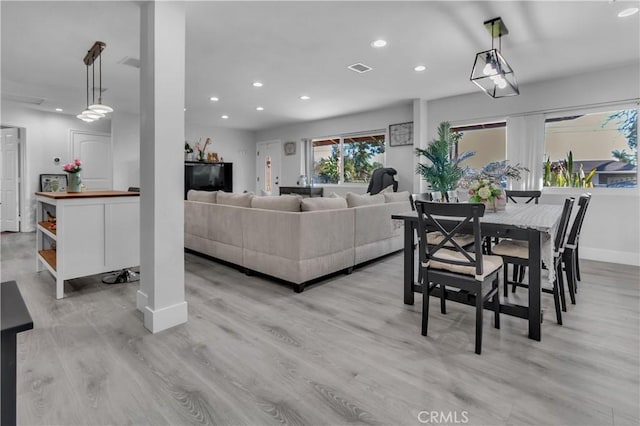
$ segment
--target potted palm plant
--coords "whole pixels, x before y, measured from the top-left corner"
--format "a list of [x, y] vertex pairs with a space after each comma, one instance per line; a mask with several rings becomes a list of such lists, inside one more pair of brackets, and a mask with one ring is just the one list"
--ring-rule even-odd
[[460, 163], [471, 156], [475, 155], [475, 152], [464, 152], [457, 155], [453, 155], [456, 142], [460, 139], [461, 134], [457, 133], [450, 133], [450, 122], [441, 122], [438, 127], [438, 139], [434, 139], [425, 149], [417, 148], [415, 150], [417, 156], [426, 158], [431, 164], [418, 163], [416, 171], [424, 180], [428, 182], [433, 190], [441, 192], [443, 194], [456, 189], [460, 180], [464, 174], [464, 168], [460, 167]]

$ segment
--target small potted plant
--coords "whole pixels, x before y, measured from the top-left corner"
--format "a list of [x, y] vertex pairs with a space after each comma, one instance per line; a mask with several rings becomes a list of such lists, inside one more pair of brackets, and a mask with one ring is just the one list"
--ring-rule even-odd
[[185, 161], [190, 161], [192, 158], [193, 152], [194, 152], [190, 145], [186, 140], [185, 142], [184, 150], [185, 156]]
[[497, 202], [497, 200], [504, 200], [503, 191], [500, 185], [485, 179], [479, 179], [472, 182], [469, 188], [470, 202], [479, 203], [484, 203], [487, 208], [487, 211], [491, 211], [496, 212], [499, 208], [504, 211], [504, 203]]

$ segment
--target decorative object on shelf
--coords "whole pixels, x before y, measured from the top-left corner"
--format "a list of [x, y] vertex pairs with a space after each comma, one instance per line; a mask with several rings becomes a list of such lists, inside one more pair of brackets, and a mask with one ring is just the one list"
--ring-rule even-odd
[[81, 186], [82, 182], [80, 172], [82, 163], [80, 159], [75, 159], [73, 162], [65, 164], [63, 167], [63, 170], [68, 173], [68, 178], [67, 191], [72, 193], [77, 192], [81, 192]]
[[[88, 51], [83, 60], [86, 68], [86, 109], [76, 117], [86, 122], [92, 122], [104, 117], [108, 113], [113, 112], [113, 108], [102, 103], [102, 95], [103, 91], [102, 86], [102, 60], [101, 53], [106, 47], [106, 43], [97, 40], [92, 47]], [[98, 102], [95, 101], [95, 93], [96, 89], [95, 82], [95, 59], [99, 59], [99, 75]], [[92, 104], [89, 106], [89, 66], [91, 66], [92, 72]]]
[[40, 192], [66, 192], [67, 184], [68, 180], [66, 174], [40, 174]]
[[205, 155], [207, 147], [207, 146], [211, 144], [211, 140], [210, 138], [206, 138], [205, 143], [202, 147], [199, 140], [195, 145], [195, 146], [197, 153], [198, 161], [205, 161]]
[[193, 156], [193, 149], [187, 141], [185, 141], [184, 151], [185, 155], [185, 161], [191, 161]]
[[407, 122], [405, 123], [393, 124], [389, 126], [389, 145], [392, 146], [413, 145], [413, 122]]
[[438, 128], [438, 139], [432, 141], [426, 149], [416, 148], [415, 151], [417, 156], [422, 156], [429, 160], [430, 164], [426, 164], [418, 163], [416, 173], [422, 176], [423, 179], [428, 182], [434, 191], [438, 191], [444, 194], [457, 188], [459, 182], [464, 174], [464, 170], [459, 164], [466, 159], [474, 155], [476, 152], [463, 152], [455, 156], [455, 144], [460, 135], [456, 132], [450, 133], [450, 124], [447, 122], [441, 122]]
[[284, 151], [285, 155], [289, 156], [290, 155], [295, 155], [296, 151], [296, 142], [290, 141], [291, 142], [286, 142], [284, 145]]
[[469, 202], [481, 203], [485, 204], [487, 211], [491, 211], [495, 212], [498, 210], [505, 210], [505, 204], [499, 200], [505, 201], [503, 194], [504, 193], [500, 185], [485, 179], [480, 179], [471, 183], [469, 190]]
[[[477, 53], [472, 70], [470, 80], [483, 90], [486, 94], [494, 98], [498, 98], [519, 95], [518, 85], [513, 70], [501, 54], [501, 37], [509, 33], [506, 26], [500, 17], [497, 17], [484, 22], [486, 29], [490, 32], [492, 39], [492, 49]], [[494, 48], [494, 40], [497, 37], [499, 41], [498, 48]]]
[[219, 161], [218, 156], [218, 154], [214, 152], [209, 152], [207, 156], [207, 161], [212, 162], [217, 162]]

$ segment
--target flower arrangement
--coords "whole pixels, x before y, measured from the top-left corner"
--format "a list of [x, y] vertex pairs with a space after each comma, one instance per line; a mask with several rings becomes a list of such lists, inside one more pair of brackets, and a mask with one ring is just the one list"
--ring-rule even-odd
[[492, 202], [496, 199], [502, 199], [503, 190], [499, 185], [493, 182], [483, 179], [479, 179], [473, 182], [472, 182], [469, 188], [470, 202]]
[[68, 173], [77, 173], [81, 171], [81, 167], [82, 163], [80, 159], [75, 159], [73, 162], [65, 164], [63, 167], [63, 170]]
[[201, 162], [205, 160], [205, 151], [206, 153], [207, 146], [211, 144], [211, 139], [207, 138], [203, 146], [201, 146], [200, 141], [195, 144], [195, 147], [198, 153], [198, 158]]

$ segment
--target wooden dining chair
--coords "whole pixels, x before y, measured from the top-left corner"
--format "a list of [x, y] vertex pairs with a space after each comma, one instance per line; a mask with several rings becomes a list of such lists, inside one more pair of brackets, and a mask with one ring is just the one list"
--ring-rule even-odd
[[[482, 238], [479, 218], [484, 215], [485, 206], [480, 203], [440, 203], [421, 201], [415, 201], [418, 218], [418, 227], [420, 238], [419, 254], [422, 282], [423, 303], [422, 316], [422, 335], [426, 336], [428, 331], [429, 297], [435, 288], [440, 287], [441, 312], [446, 315], [446, 303], [447, 295], [453, 288], [475, 302], [476, 318], [475, 354], [481, 354], [483, 319], [483, 308], [490, 300], [493, 305], [495, 328], [500, 328], [499, 306], [499, 272], [502, 266], [502, 259], [497, 256], [483, 255], [482, 251], [471, 252], [456, 242], [455, 238], [460, 230], [470, 225], [473, 230], [473, 236], [476, 247], [480, 247]], [[427, 244], [426, 234], [433, 229], [437, 229], [445, 237], [436, 245]], [[447, 224], [443, 223], [443, 218], [454, 221]]]
[[[565, 199], [562, 212], [554, 238], [554, 252], [553, 265], [548, 265], [549, 268], [553, 267], [555, 272], [555, 279], [553, 283], [552, 289], [542, 288], [542, 292], [553, 294], [556, 313], [557, 323], [562, 326], [562, 311], [566, 311], [566, 304], [564, 292], [564, 285], [562, 263], [562, 255], [566, 233], [574, 201], [573, 197]], [[504, 264], [504, 298], [508, 297], [507, 286], [511, 284], [515, 293], [515, 287], [528, 287], [528, 285], [517, 281], [508, 282], [508, 264], [517, 265], [523, 267], [530, 266], [528, 255], [529, 250], [527, 241], [511, 240], [503, 240], [493, 248], [493, 253], [502, 257]]]
[[529, 205], [532, 201], [536, 204], [539, 204], [539, 199], [541, 196], [541, 190], [505, 190], [505, 194], [508, 201], [515, 203], [522, 202]]
[[591, 193], [587, 193], [580, 196], [578, 202], [578, 211], [571, 226], [565, 245], [562, 257], [563, 264], [567, 279], [567, 286], [569, 291], [571, 303], [576, 304], [575, 294], [577, 290], [577, 277], [579, 269], [578, 249], [580, 234], [586, 213], [591, 197]]

